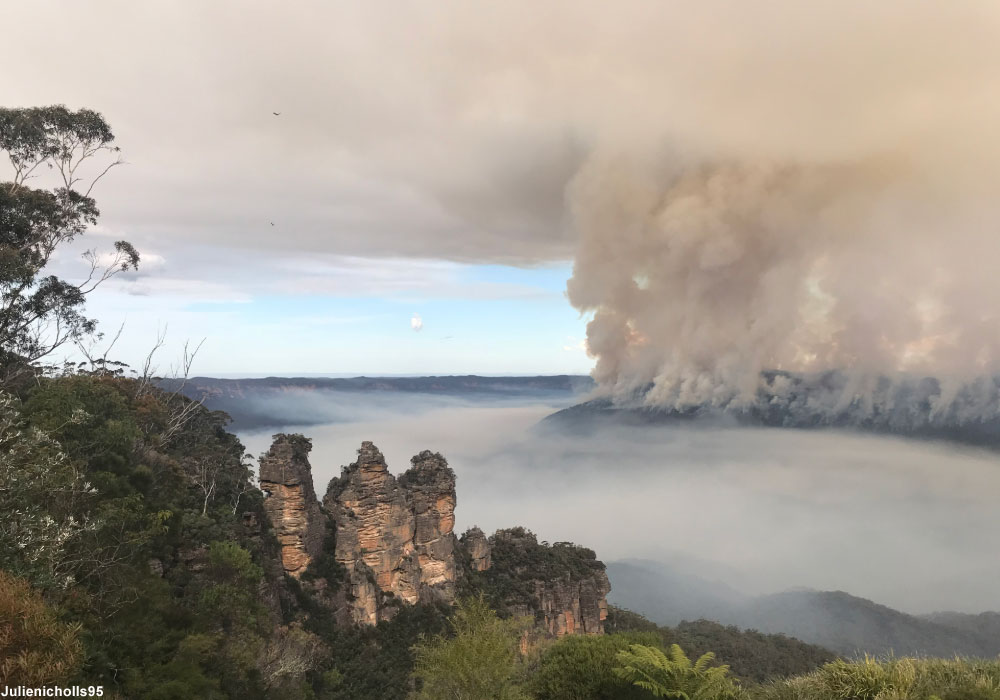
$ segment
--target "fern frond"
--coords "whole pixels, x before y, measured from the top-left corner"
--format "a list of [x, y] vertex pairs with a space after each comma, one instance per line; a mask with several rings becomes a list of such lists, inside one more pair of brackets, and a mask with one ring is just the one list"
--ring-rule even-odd
[[714, 660], [715, 656], [714, 652], [707, 652], [698, 659], [693, 668], [696, 673], [704, 672], [706, 668], [708, 668]]

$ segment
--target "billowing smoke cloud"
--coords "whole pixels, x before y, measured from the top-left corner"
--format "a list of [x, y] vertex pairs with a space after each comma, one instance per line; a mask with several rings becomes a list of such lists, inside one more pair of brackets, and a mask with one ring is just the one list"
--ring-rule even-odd
[[[833, 369], [849, 370], [858, 380], [848, 385], [853, 395], [864, 394], [877, 376], [909, 373], [961, 380], [996, 371], [1000, 355], [999, 277], [993, 269], [1000, 250], [996, 196], [984, 178], [997, 178], [998, 140], [981, 118], [998, 107], [983, 65], [1000, 66], [977, 23], [997, 28], [997, 14], [979, 3], [861, 12], [851, 3], [817, 13], [830, 24], [808, 21], [802, 11], [780, 4], [783, 30], [757, 18], [731, 35], [703, 35], [705, 43], [730, 42], [729, 66], [710, 50], [687, 94], [706, 118], [702, 125], [671, 119], [659, 130], [640, 119], [641, 131], [626, 141], [600, 140], [568, 188], [567, 200], [579, 241], [568, 297], [579, 310], [595, 313], [588, 327], [588, 348], [597, 359], [595, 378], [620, 398], [642, 391], [646, 403], [681, 408], [696, 405], [728, 406], [774, 395], [760, 375], [766, 368], [808, 373]], [[734, 28], [709, 12], [699, 18], [717, 29]], [[663, 98], [649, 85], [654, 105]]]

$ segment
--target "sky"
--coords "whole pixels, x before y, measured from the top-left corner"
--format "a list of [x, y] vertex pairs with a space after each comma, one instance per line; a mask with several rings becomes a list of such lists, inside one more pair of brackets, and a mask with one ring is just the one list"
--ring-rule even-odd
[[[194, 364], [195, 374], [218, 376], [303, 375], [566, 374], [586, 374], [592, 364], [583, 347], [584, 323], [563, 294], [569, 266], [551, 265], [527, 269], [432, 260], [376, 259], [353, 257], [316, 262], [291, 260], [247, 263], [246, 276], [230, 275], [225, 259], [233, 252], [199, 250], [189, 253], [196, 258], [217, 253], [224, 279], [200, 284], [199, 280], [179, 279], [142, 277], [132, 280], [113, 280], [91, 297], [87, 310], [101, 320], [107, 336], [94, 347], [103, 348], [122, 322], [125, 326], [114, 353], [141, 359], [162, 333], [168, 339], [155, 358], [163, 374], [173, 374], [183, 340], [190, 339], [193, 345], [204, 339]], [[204, 279], [211, 279], [211, 264], [205, 264]], [[283, 275], [287, 280], [255, 279]]]
[[144, 255], [139, 273], [116, 278], [89, 305], [108, 333], [127, 323], [116, 350], [125, 361], [138, 362], [166, 325], [165, 363], [185, 340], [207, 339], [194, 370], [200, 373], [584, 373], [596, 365], [598, 380], [628, 389], [653, 381], [665, 400], [714, 394], [720, 384], [742, 385], [763, 367], [814, 369], [832, 365], [874, 371], [990, 371], [1000, 365], [1000, 318], [981, 301], [997, 293], [996, 181], [1000, 181], [999, 5], [992, 0], [940, 3], [770, 0], [752, 4], [721, 0], [570, 0], [487, 2], [355, 1], [193, 0], [4, 2], [5, 37], [0, 49], [0, 90], [5, 106], [62, 104], [99, 110], [112, 125], [127, 162], [98, 184], [101, 224], [55, 267], [72, 278], [81, 248], [127, 239]]
[[[405, 53], [428, 51], [445, 24], [427, 15], [410, 31], [401, 20], [423, 14], [404, 4], [395, 18], [348, 3], [306, 3], [294, 9], [273, 2], [98, 2], [87, 4], [44, 2], [4, 8], [7, 26], [47, 26], [44, 50], [18, 31], [0, 45], [0, 61], [20, 68], [0, 75], [4, 106], [59, 104], [99, 110], [111, 124], [126, 161], [101, 181], [94, 193], [102, 212], [100, 224], [57, 256], [52, 270], [72, 281], [87, 272], [80, 253], [92, 247], [105, 252], [120, 238], [134, 243], [143, 258], [139, 271], [112, 279], [90, 297], [87, 308], [106, 336], [93, 347], [101, 351], [125, 324], [111, 354], [137, 367], [164, 331], [167, 337], [155, 360], [164, 374], [179, 365], [182, 343], [204, 341], [192, 370], [203, 375], [302, 374], [586, 374], [593, 364], [583, 348], [586, 319], [564, 297], [572, 252], [560, 235], [558, 185], [536, 192], [530, 170], [553, 167], [536, 153], [510, 151], [512, 171], [501, 175], [533, 203], [523, 215], [520, 201], [476, 204], [483, 182], [466, 187], [461, 180], [476, 173], [476, 153], [465, 153], [460, 172], [439, 166], [472, 143], [494, 151], [512, 145], [476, 130], [455, 143], [438, 143], [441, 130], [464, 118], [422, 113], [416, 103], [432, 100], [445, 83], [421, 77], [432, 66], [415, 67]], [[392, 87], [398, 92], [389, 100], [385, 80], [400, 71]]]

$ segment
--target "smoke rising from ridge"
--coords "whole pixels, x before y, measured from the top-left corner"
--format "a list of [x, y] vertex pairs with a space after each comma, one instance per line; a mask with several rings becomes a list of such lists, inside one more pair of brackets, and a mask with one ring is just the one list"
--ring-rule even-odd
[[[808, 17], [816, 8], [796, 9], [781, 3], [782, 30], [757, 18], [728, 36], [731, 66], [711, 50], [690, 95], [706, 119], [699, 126], [672, 119], [659, 131], [644, 123], [625, 144], [600, 140], [567, 189], [570, 216], [579, 238], [568, 298], [580, 311], [595, 313], [588, 327], [588, 349], [597, 359], [594, 378], [620, 398], [645, 390], [645, 403], [679, 408], [701, 405], [727, 406], [753, 400], [760, 389], [770, 395], [760, 371], [774, 369], [803, 373], [842, 369], [861, 377], [850, 389], [862, 395], [875, 376], [908, 373], [962, 380], [997, 371], [1000, 354], [1000, 319], [992, 302], [1000, 292], [1000, 278], [993, 269], [1000, 250], [1000, 219], [988, 178], [997, 176], [998, 140], [981, 118], [998, 107], [989, 93], [999, 66], [997, 50], [984, 43], [983, 25], [997, 29], [997, 15], [981, 5], [877, 8], [865, 13], [852, 3]], [[709, 17], [709, 26], [734, 29], [719, 17]]]

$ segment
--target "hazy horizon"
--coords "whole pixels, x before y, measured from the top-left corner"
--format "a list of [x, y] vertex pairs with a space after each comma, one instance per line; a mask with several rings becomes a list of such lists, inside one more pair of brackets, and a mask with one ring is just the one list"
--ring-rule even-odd
[[543, 372], [511, 373], [499, 373], [477, 372], [461, 373], [444, 371], [442, 372], [414, 373], [390, 373], [366, 372], [346, 373], [294, 372], [280, 372], [266, 373], [262, 372], [240, 373], [224, 373], [205, 374], [193, 372], [190, 378], [249, 379], [257, 379], [273, 377], [278, 378], [375, 378], [385, 377], [400, 378], [459, 376], [500, 377], [590, 376], [588, 373], [547, 373]]

